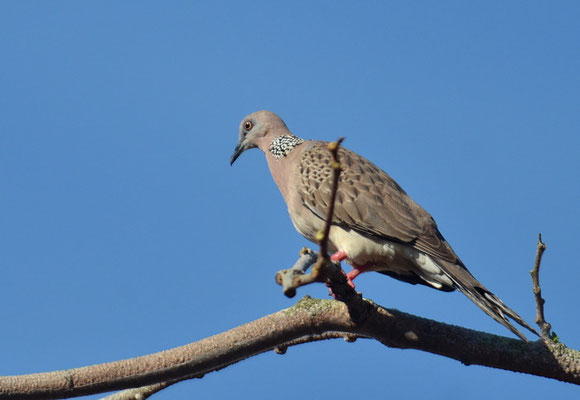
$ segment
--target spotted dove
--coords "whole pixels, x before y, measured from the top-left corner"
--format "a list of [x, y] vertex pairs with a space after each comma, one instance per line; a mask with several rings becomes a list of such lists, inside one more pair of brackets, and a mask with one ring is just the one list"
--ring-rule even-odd
[[[525, 336], [511, 324], [507, 317], [537, 334], [520, 316], [474, 278], [441, 234], [432, 216], [408, 196], [404, 190], [386, 173], [362, 156], [341, 147], [338, 154], [342, 166], [329, 239], [329, 248], [334, 253], [331, 258], [338, 261], [344, 260], [354, 267], [348, 275], [349, 282], [361, 272], [375, 271], [411, 284], [421, 284], [443, 291], [460, 290], [488, 315], [524, 340]], [[281, 118], [274, 113], [267, 111], [257, 111], [243, 119], [239, 128], [239, 139], [231, 159], [231, 165], [246, 150], [257, 147], [264, 152], [272, 175], [286, 202], [291, 219], [297, 231], [310, 241], [315, 241], [316, 233], [323, 228], [331, 196], [331, 178], [330, 153], [325, 142], [304, 140], [291, 133]]]

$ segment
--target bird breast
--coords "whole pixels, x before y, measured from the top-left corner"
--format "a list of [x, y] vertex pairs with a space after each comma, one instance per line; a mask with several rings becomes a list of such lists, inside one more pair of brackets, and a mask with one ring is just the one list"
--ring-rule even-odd
[[[391, 265], [404, 253], [403, 246], [393, 242], [381, 240], [377, 240], [370, 238], [351, 229], [341, 227], [333, 224], [330, 229], [329, 238], [329, 247], [331, 251], [344, 251], [348, 255], [347, 260], [351, 265], [368, 266], [372, 265], [371, 270], [389, 269], [396, 268]], [[302, 212], [293, 212], [289, 210], [292, 221], [297, 231], [307, 239], [316, 243], [316, 233], [324, 228], [324, 223], [321, 219], [310, 216], [304, 216]]]

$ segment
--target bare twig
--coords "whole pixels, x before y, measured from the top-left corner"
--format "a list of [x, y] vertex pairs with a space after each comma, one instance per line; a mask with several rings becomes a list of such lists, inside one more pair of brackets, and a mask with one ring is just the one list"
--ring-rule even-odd
[[[355, 310], [357, 305], [362, 305], [361, 300], [361, 296], [348, 284], [346, 276], [338, 263], [332, 262], [329, 259], [325, 261], [319, 254], [308, 248], [303, 248], [300, 254], [300, 257], [292, 268], [278, 271], [276, 275], [276, 280], [283, 288], [284, 294], [289, 297], [294, 297], [297, 288], [303, 286], [316, 282], [325, 282], [332, 292], [336, 299], [347, 302], [352, 306], [353, 318], [364, 309]], [[313, 264], [320, 262], [322, 260], [321, 269], [316, 273], [310, 273], [306, 274], [305, 270]]]
[[175, 380], [173, 381], [163, 382], [151, 385], [131, 389], [127, 389], [120, 392], [115, 393], [102, 398], [99, 400], [144, 400], [148, 398], [154, 394], [181, 380]]
[[530, 272], [533, 284], [533, 289], [536, 305], [536, 314], [535, 321], [541, 329], [541, 337], [546, 340], [551, 340], [550, 332], [551, 330], [551, 325], [545, 320], [544, 309], [545, 300], [541, 297], [541, 289], [539, 281], [539, 272], [543, 253], [546, 249], [546, 245], [542, 241], [541, 235], [539, 233], [535, 260], [533, 268]]
[[[323, 229], [316, 234], [316, 239], [319, 245], [320, 250], [318, 259], [312, 268], [311, 274], [316, 281], [330, 281], [330, 271], [341, 267], [335, 264], [333, 269], [328, 252], [328, 242], [330, 230], [334, 213], [334, 209], [341, 169], [341, 166], [338, 160], [338, 152], [340, 145], [345, 138], [340, 137], [336, 142], [332, 142], [328, 144], [328, 149], [331, 154], [331, 168], [333, 172], [332, 178], [331, 195]], [[327, 283], [335, 297], [338, 297], [329, 283]]]
[[341, 137], [335, 142], [328, 143], [328, 148], [331, 154], [331, 167], [333, 172], [331, 192], [331, 196], [323, 230], [317, 233], [316, 238], [320, 247], [320, 256], [326, 260], [329, 260], [328, 251], [328, 240], [333, 217], [336, 198], [341, 170], [341, 166], [338, 159], [338, 151], [342, 142], [345, 137]]
[[[332, 339], [343, 338], [347, 342], [351, 343], [356, 341], [357, 339], [362, 338], [368, 339], [369, 338], [358, 335], [350, 333], [340, 332], [328, 332], [321, 334], [313, 334], [300, 338], [294, 340], [279, 346], [275, 347], [274, 350], [277, 354], [285, 354], [288, 348], [294, 346], [306, 343], [310, 343], [314, 342]], [[309, 298], [307, 295], [305, 298]]]
[[305, 273], [308, 268], [315, 263], [318, 257], [318, 254], [310, 249], [305, 247], [301, 250], [299, 258], [292, 268], [282, 270], [277, 272], [276, 277], [276, 282], [283, 287], [283, 292], [287, 297], [291, 298], [295, 296], [297, 288], [312, 282], [308, 282], [309, 278]]

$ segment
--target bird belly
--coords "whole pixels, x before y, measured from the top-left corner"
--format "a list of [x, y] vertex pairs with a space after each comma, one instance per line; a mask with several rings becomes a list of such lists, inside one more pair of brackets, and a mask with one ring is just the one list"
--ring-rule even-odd
[[347, 230], [337, 226], [332, 226], [330, 231], [329, 238], [334, 249], [344, 251], [347, 255], [346, 261], [355, 267], [361, 268], [365, 271], [391, 271], [401, 275], [408, 275], [413, 273], [435, 288], [440, 289], [444, 286], [453, 287], [453, 283], [432, 258], [409, 245], [399, 243], [386, 240], [370, 238], [354, 230]]
[[[346, 261], [354, 267], [369, 271], [391, 271], [400, 275], [408, 275], [415, 274], [431, 286], [440, 289], [444, 286], [449, 287], [454, 287], [453, 282], [430, 256], [408, 245], [387, 240], [371, 238], [352, 229], [346, 229], [340, 226], [332, 225], [329, 234], [329, 246], [331, 251], [344, 251], [347, 255]], [[290, 213], [292, 222], [299, 233], [312, 242], [316, 242], [316, 233], [324, 227], [324, 222], [318, 219], [304, 218], [298, 213]], [[313, 224], [313, 220], [319, 223]]]
[[402, 252], [399, 244], [388, 241], [378, 241], [365, 236], [353, 230], [347, 230], [337, 226], [332, 226], [330, 230], [329, 238], [333, 248], [337, 250], [343, 250], [347, 255], [347, 261], [354, 266], [364, 267], [366, 271], [389, 270], [393, 270], [400, 269], [395, 266], [396, 261], [400, 261]]

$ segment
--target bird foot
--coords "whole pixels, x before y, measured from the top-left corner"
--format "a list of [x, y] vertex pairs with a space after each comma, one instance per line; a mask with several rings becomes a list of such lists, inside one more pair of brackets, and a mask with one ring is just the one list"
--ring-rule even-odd
[[[353, 281], [354, 277], [357, 275], [351, 276], [352, 271], [347, 274], [343, 272], [347, 280], [347, 284], [354, 289], [355, 289], [355, 285]], [[354, 269], [353, 271], [355, 271]]]
[[[355, 289], [355, 285], [351, 278], [349, 278], [349, 274], [347, 274], [341, 269], [342, 274], [344, 275], [347, 281], [347, 284], [353, 289]], [[327, 282], [326, 286], [327, 285], [329, 291], [329, 295], [333, 297], [335, 299], [337, 299], [337, 297]]]
[[[346, 277], [347, 283], [353, 290], [356, 289], [353, 279], [366, 270], [366, 268], [362, 267], [354, 267], [352, 271], [347, 274], [341, 269], [342, 274]], [[334, 262], [340, 262], [348, 258], [347, 252], [340, 250], [330, 256], [330, 260]], [[331, 287], [329, 287], [329, 295], [336, 299], [336, 295], [333, 292]]]

